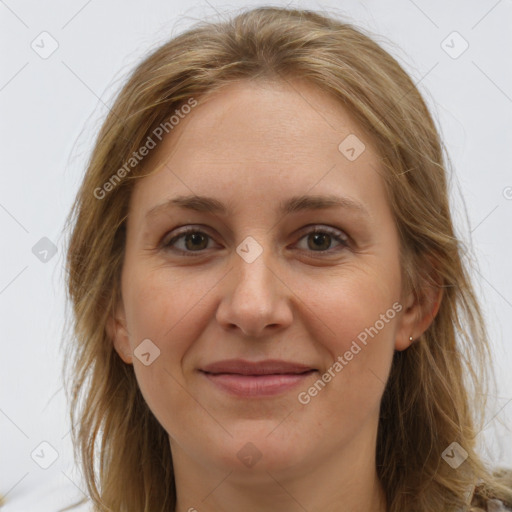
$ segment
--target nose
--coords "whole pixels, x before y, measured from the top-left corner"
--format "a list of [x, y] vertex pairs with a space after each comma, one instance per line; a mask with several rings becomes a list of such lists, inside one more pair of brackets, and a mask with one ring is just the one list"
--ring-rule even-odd
[[293, 317], [290, 299], [293, 294], [285, 282], [284, 275], [279, 275], [279, 266], [272, 260], [269, 249], [265, 249], [260, 256], [250, 263], [246, 261], [236, 253], [233, 254], [233, 265], [224, 282], [223, 295], [216, 313], [216, 318], [220, 325], [229, 331], [239, 329], [247, 337], [259, 338], [290, 325]]

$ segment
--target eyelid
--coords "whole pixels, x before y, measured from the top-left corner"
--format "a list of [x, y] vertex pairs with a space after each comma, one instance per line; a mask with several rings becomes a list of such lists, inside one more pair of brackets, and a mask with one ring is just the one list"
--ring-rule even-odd
[[349, 235], [342, 229], [329, 226], [321, 224], [310, 224], [300, 229], [298, 234], [302, 234], [304, 231], [304, 235], [307, 234], [318, 232], [322, 233], [326, 233], [342, 239], [348, 243], [350, 239]]

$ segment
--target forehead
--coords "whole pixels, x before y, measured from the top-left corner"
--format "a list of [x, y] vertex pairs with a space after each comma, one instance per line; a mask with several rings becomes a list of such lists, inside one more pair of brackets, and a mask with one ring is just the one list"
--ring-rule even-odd
[[[171, 153], [181, 145], [194, 146], [220, 161], [225, 160], [232, 162], [239, 155], [244, 161], [279, 162], [289, 158], [299, 163], [303, 158], [320, 157], [338, 156], [338, 145], [345, 136], [357, 133], [359, 137], [367, 139], [349, 112], [333, 96], [303, 80], [287, 81], [251, 81], [246, 80], [232, 83], [199, 99], [199, 105], [179, 123], [157, 149], [157, 153]], [[202, 153], [198, 151], [189, 157], [200, 159]], [[226, 149], [230, 150], [229, 154], [224, 153]]]
[[[363, 201], [375, 201], [377, 196], [384, 194], [380, 172], [379, 157], [371, 142], [348, 111], [335, 98], [307, 82], [298, 80], [291, 82], [263, 82], [239, 81], [198, 99], [199, 104], [188, 114], [184, 116], [151, 154], [151, 166], [156, 172], [138, 181], [131, 201], [137, 206], [148, 208], [175, 194], [215, 195], [241, 207], [250, 198], [259, 201], [280, 201], [286, 195], [302, 195], [309, 191], [321, 194], [339, 192], [346, 196], [357, 196]], [[355, 148], [357, 158], [347, 158], [347, 144]]]

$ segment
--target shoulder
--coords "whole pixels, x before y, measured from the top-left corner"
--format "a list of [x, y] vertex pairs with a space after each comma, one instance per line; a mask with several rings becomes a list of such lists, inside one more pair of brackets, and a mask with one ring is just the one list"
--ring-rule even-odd
[[475, 510], [481, 510], [487, 512], [512, 512], [512, 470], [508, 469], [500, 468], [492, 472], [492, 478], [484, 484], [476, 486], [472, 502], [472, 506], [479, 507]]
[[512, 512], [512, 508], [508, 506], [505, 505], [503, 501], [496, 499], [491, 499], [487, 501], [487, 512]]

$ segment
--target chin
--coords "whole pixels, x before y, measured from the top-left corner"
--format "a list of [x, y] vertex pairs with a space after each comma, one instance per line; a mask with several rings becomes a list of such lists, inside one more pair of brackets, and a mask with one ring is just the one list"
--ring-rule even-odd
[[270, 433], [268, 429], [264, 433], [256, 431], [252, 433], [248, 429], [243, 435], [237, 435], [232, 438], [226, 438], [224, 444], [216, 444], [217, 450], [210, 455], [215, 465], [220, 465], [224, 471], [231, 471], [243, 475], [264, 476], [268, 481], [268, 473], [273, 474], [279, 472], [286, 471], [304, 463], [307, 454], [298, 451], [298, 448], [307, 446], [309, 451], [311, 447], [307, 442], [293, 442], [293, 436], [283, 439]]

